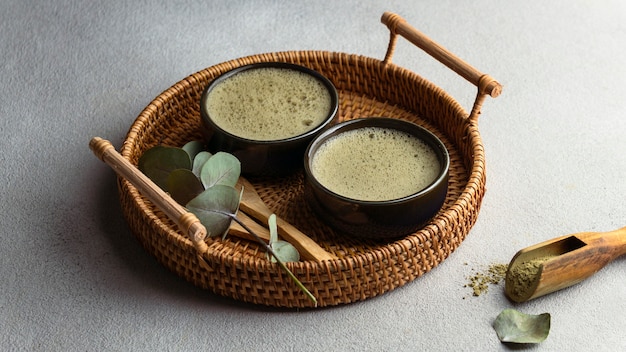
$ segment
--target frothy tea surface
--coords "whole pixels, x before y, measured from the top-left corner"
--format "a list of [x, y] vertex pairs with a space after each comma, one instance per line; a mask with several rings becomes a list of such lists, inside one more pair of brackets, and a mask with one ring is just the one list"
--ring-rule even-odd
[[313, 129], [321, 124], [328, 115], [331, 108], [331, 96], [324, 84], [313, 76], [296, 70], [277, 68], [259, 68], [240, 72], [217, 84], [208, 95], [206, 103], [208, 112], [212, 119], [219, 127], [232, 134], [245, 138], [255, 140], [274, 140], [283, 139], [299, 135]]
[[329, 190], [349, 198], [370, 201], [378, 201], [396, 199], [418, 192], [433, 182], [439, 174], [440, 166], [437, 156], [432, 148], [420, 139], [399, 130], [376, 127], [366, 127], [342, 133], [329, 139], [320, 146], [311, 161], [311, 170], [315, 178]]

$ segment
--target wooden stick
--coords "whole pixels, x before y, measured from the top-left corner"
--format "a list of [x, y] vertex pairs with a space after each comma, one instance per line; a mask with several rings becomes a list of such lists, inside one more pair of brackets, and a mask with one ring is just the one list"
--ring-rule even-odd
[[[336, 256], [326, 251], [314, 241], [296, 228], [281, 218], [277, 217], [277, 221], [278, 233], [287, 241], [295, 247], [303, 258], [319, 261], [339, 259]], [[266, 223], [272, 212], [263, 201], [258, 194], [251, 183], [241, 176], [238, 183], [243, 187], [243, 192], [240, 207], [243, 211], [259, 221]]]
[[[250, 218], [247, 214], [240, 210], [237, 215], [238, 218], [261, 239], [268, 243], [270, 239], [270, 234], [268, 229], [255, 221], [254, 219]], [[233, 221], [229, 229], [229, 234], [242, 238], [254, 241], [257, 239], [252, 235], [240, 225], [236, 222]]]
[[204, 241], [207, 235], [206, 229], [195, 215], [189, 212], [127, 160], [118, 153], [110, 142], [99, 137], [93, 137], [89, 144], [90, 148], [97, 157], [107, 164], [119, 175], [125, 178], [162, 211], [183, 230], [187, 232], [198, 253], [198, 259], [200, 264], [207, 270], [211, 270], [201, 254], [208, 252], [208, 246]]

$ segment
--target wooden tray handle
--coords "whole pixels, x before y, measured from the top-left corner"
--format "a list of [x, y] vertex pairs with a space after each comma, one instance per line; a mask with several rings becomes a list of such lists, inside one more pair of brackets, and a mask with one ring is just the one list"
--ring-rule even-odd
[[473, 84], [478, 87], [478, 93], [471, 112], [469, 118], [473, 120], [477, 119], [486, 94], [494, 98], [500, 95], [502, 90], [502, 85], [489, 75], [482, 73], [472, 66], [407, 23], [403, 18], [396, 14], [390, 12], [386, 12], [382, 15], [381, 22], [389, 28], [390, 32], [390, 38], [387, 52], [384, 59], [384, 63], [390, 63], [395, 49], [398, 34], [402, 36], [437, 60], [445, 65]]
[[98, 137], [93, 137], [90, 141], [89, 146], [93, 153], [100, 159], [107, 164], [120, 176], [126, 179], [161, 210], [184, 231], [187, 232], [198, 253], [199, 263], [208, 270], [210, 269], [202, 257], [202, 253], [207, 252], [208, 246], [204, 241], [207, 235], [206, 229], [194, 214], [189, 212], [180, 205], [151, 180], [127, 160], [120, 155], [109, 141]]

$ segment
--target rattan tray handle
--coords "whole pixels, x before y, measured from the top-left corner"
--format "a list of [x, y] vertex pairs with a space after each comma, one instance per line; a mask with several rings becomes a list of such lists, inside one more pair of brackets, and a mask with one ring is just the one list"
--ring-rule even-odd
[[395, 49], [398, 34], [402, 36], [415, 45], [423, 50], [431, 56], [451, 69], [470, 82], [478, 87], [478, 92], [471, 112], [469, 118], [473, 120], [477, 119], [486, 94], [494, 98], [500, 95], [502, 89], [502, 85], [489, 75], [484, 74], [424, 34], [407, 23], [403, 18], [396, 14], [390, 12], [386, 12], [382, 15], [381, 22], [389, 27], [390, 33], [390, 40], [384, 62], [390, 63]]
[[109, 141], [99, 137], [95, 137], [90, 140], [89, 147], [97, 157], [107, 164], [119, 175], [126, 179], [171, 219], [181, 229], [186, 230], [198, 253], [198, 258], [201, 265], [208, 267], [201, 254], [209, 250], [205, 240], [207, 233], [206, 229], [195, 215], [189, 212], [127, 160], [118, 153]]

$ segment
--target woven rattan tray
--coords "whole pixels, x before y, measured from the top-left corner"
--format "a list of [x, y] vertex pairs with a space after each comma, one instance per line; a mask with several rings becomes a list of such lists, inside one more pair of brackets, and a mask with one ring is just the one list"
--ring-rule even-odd
[[[379, 295], [408, 283], [427, 272], [447, 258], [462, 242], [476, 221], [484, 191], [485, 177], [483, 148], [476, 121], [485, 95], [498, 96], [501, 86], [489, 76], [482, 74], [411, 27], [397, 15], [385, 13], [381, 19], [391, 30], [389, 47], [384, 60], [348, 54], [322, 51], [298, 51], [262, 54], [237, 59], [210, 67], [187, 77], [156, 97], [142, 112], [131, 126], [121, 149], [122, 156], [134, 165], [146, 150], [158, 144], [180, 146], [189, 141], [201, 138], [199, 103], [203, 88], [217, 76], [236, 67], [257, 62], [290, 62], [314, 69], [329, 78], [338, 89], [340, 100], [339, 114], [341, 120], [372, 116], [384, 116], [412, 121], [429, 129], [441, 139], [449, 150], [451, 161], [448, 195], [441, 211], [421, 230], [393, 242], [354, 240], [337, 233], [316, 218], [303, 199], [303, 172], [297, 172], [284, 178], [251, 178], [262, 198], [276, 214], [296, 226], [339, 259], [320, 262], [310, 261], [287, 263], [290, 269], [318, 300], [318, 306], [330, 306], [358, 301]], [[132, 231], [147, 250], [169, 269], [196, 285], [237, 300], [276, 307], [309, 307], [313, 304], [276, 265], [268, 261], [263, 250], [253, 242], [231, 237], [206, 239], [206, 246], [195, 246], [190, 237], [124, 178], [118, 178], [122, 209]], [[398, 33], [479, 87], [476, 99], [470, 115], [444, 91], [416, 74], [390, 63]]]

